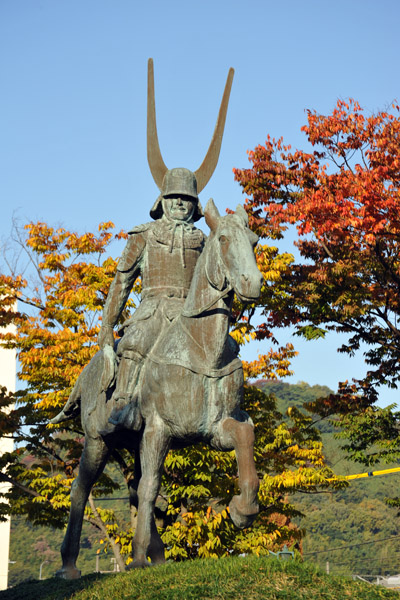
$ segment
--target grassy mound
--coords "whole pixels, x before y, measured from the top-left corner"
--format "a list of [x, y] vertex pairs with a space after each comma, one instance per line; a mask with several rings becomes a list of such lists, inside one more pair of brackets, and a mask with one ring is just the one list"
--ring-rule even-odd
[[259, 558], [252, 556], [244, 558], [234, 557], [217, 560], [200, 560], [182, 563], [169, 563], [164, 566], [114, 575], [89, 575], [77, 581], [66, 581], [55, 579], [25, 583], [0, 593], [0, 600], [193, 600], [203, 599], [212, 600], [307, 600], [369, 600], [399, 598], [398, 592], [336, 576], [329, 576], [317, 570], [314, 565], [292, 561], [285, 562], [270, 558]]

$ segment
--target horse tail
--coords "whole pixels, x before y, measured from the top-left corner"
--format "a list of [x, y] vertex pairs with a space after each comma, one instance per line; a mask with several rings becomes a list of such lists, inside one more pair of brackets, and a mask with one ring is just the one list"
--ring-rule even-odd
[[81, 401], [81, 375], [75, 384], [69, 397], [64, 407], [61, 412], [48, 422], [51, 424], [57, 424], [76, 417], [80, 415]]
[[[114, 351], [111, 346], [106, 345], [104, 349], [96, 353], [80, 374], [62, 411], [52, 419], [50, 421], [51, 424], [57, 424], [76, 417], [81, 414], [81, 405], [82, 395], [84, 392], [86, 411], [94, 408], [99, 394], [106, 391], [115, 383], [117, 368], [117, 359]], [[86, 392], [91, 389], [97, 389], [94, 395]], [[95, 403], [90, 407], [90, 400], [91, 396]]]

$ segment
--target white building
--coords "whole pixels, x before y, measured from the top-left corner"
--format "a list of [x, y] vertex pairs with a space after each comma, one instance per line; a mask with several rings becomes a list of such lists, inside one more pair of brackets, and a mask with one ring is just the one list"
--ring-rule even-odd
[[388, 588], [400, 590], [400, 574], [396, 575], [390, 576], [387, 577], [379, 576], [378, 575], [376, 583], [383, 586]]
[[[15, 351], [5, 349], [0, 347], [0, 385], [6, 387], [10, 391], [15, 392], [16, 380], [16, 355]], [[7, 589], [8, 581], [9, 550], [10, 538], [10, 519], [6, 522], [0, 522], [0, 590]], [[13, 451], [13, 441], [9, 439], [0, 438], [0, 453]], [[8, 484], [0, 483], [0, 491], [2, 492], [10, 486]], [[7, 330], [12, 331], [12, 326]]]

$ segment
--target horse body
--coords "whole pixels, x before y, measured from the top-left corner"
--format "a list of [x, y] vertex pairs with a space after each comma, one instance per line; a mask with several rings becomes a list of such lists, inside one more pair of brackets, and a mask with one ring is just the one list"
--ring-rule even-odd
[[[91, 488], [101, 473], [112, 449], [121, 445], [135, 451], [135, 481], [130, 490], [132, 500], [138, 501], [137, 525], [133, 543], [133, 567], [149, 566], [148, 557], [154, 565], [164, 561], [164, 548], [155, 524], [154, 507], [160, 484], [164, 461], [169, 448], [185, 446], [202, 441], [219, 450], [235, 450], [238, 464], [240, 495], [234, 496], [230, 504], [230, 514], [235, 524], [242, 528], [250, 525], [258, 511], [257, 496], [259, 484], [253, 457], [254, 436], [252, 423], [247, 414], [239, 409], [243, 395], [243, 373], [233, 340], [228, 336], [230, 315], [234, 292], [243, 300], [255, 300], [259, 296], [262, 278], [256, 264], [253, 249], [257, 239], [247, 226], [247, 215], [240, 205], [235, 214], [220, 217], [212, 201], [207, 205], [205, 215], [211, 234], [197, 263], [191, 287], [182, 312], [162, 334], [146, 359], [140, 377], [140, 410], [144, 425], [140, 431], [129, 431], [129, 424], [124, 430], [104, 435], [114, 404], [112, 400], [106, 402], [101, 387], [102, 371], [105, 362], [103, 352], [99, 352], [82, 373], [71, 395], [71, 405], [78, 406], [78, 395], [86, 437], [79, 473], [71, 493], [71, 510], [69, 523], [62, 547], [63, 567], [57, 574], [69, 579], [80, 575], [76, 566], [84, 507]], [[65, 419], [70, 414], [67, 403], [64, 413]]]
[[[144, 378], [144, 386], [141, 408], [141, 412], [146, 423], [150, 421], [155, 412], [167, 428], [172, 447], [177, 447], [199, 441], [210, 443], [215, 449], [221, 449], [215, 436], [219, 423], [228, 416], [244, 421], [247, 417], [239, 408], [242, 397], [243, 383], [243, 372], [238, 369], [232, 373], [220, 379], [198, 373], [194, 373], [183, 367], [147, 363]], [[161, 386], [165, 379], [165, 372], [168, 368], [169, 378], [168, 390], [164, 390]], [[178, 405], [178, 411], [171, 408], [172, 404]], [[150, 392], [152, 397], [151, 402], [147, 402]]]

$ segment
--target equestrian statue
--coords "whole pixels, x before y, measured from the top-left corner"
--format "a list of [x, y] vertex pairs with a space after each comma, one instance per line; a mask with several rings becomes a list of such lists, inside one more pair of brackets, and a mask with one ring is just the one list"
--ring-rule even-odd
[[[61, 550], [63, 565], [56, 575], [68, 579], [80, 577], [80, 571], [76, 566], [84, 511], [91, 489], [101, 474], [113, 450], [126, 447], [135, 457], [135, 476], [129, 488], [132, 503], [137, 507], [137, 524], [133, 542], [133, 569], [165, 562], [164, 546], [156, 527], [154, 509], [160, 486], [165, 457], [169, 450], [203, 442], [218, 450], [236, 452], [240, 494], [233, 497], [229, 505], [231, 518], [238, 528], [249, 527], [258, 513], [257, 495], [259, 484], [253, 456], [254, 430], [251, 418], [239, 408], [243, 397], [243, 372], [237, 345], [228, 333], [234, 295], [244, 302], [253, 302], [259, 297], [263, 279], [255, 261], [254, 248], [259, 238], [249, 229], [246, 211], [240, 204], [234, 213], [220, 216], [213, 200], [209, 200], [203, 212], [198, 195], [208, 182], [218, 162], [234, 70], [229, 71], [215, 130], [204, 161], [195, 173], [183, 168], [166, 169], [160, 150], [156, 126], [153, 63], [150, 58], [148, 66], [147, 148], [149, 166], [160, 193], [149, 214], [154, 220], [131, 231], [106, 300], [99, 337], [100, 349], [81, 373], [64, 408], [51, 422], [55, 424], [80, 415], [85, 433], [85, 442], [78, 475], [72, 486], [69, 522]], [[136, 279], [140, 274], [142, 281], [142, 298], [139, 307], [127, 321], [119, 325], [119, 339], [115, 342], [114, 333]], [[194, 225], [203, 215], [210, 230], [208, 238]]]

